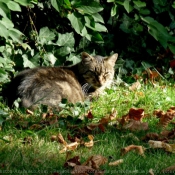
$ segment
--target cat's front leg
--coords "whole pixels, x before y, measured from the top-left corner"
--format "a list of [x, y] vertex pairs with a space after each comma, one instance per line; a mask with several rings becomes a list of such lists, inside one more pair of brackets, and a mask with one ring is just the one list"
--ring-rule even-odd
[[94, 98], [96, 98], [101, 97], [99, 96], [104, 94], [104, 88], [100, 88], [98, 89], [97, 89], [93, 92], [89, 93], [89, 97], [93, 99]]

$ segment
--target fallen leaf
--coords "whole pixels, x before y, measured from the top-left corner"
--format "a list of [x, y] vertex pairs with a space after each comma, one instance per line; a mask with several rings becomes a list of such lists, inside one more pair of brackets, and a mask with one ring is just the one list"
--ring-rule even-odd
[[125, 138], [130, 139], [135, 141], [139, 141], [139, 138], [132, 133], [129, 133], [126, 135], [121, 136], [121, 138]]
[[72, 137], [69, 133], [68, 133], [67, 137], [69, 141], [74, 142], [76, 142], [81, 143], [82, 139], [77, 137], [77, 136]]
[[81, 165], [79, 156], [76, 156], [70, 159], [65, 162], [64, 167], [73, 167], [77, 165]]
[[102, 165], [106, 163], [108, 161], [107, 158], [100, 155], [96, 155], [89, 157], [87, 161], [82, 164], [85, 165], [95, 169], [98, 169], [100, 165]]
[[162, 170], [162, 173], [165, 174], [170, 174], [168, 173], [174, 174], [175, 172], [175, 164]]
[[171, 144], [165, 143], [161, 141], [159, 141], [149, 140], [148, 142], [151, 148], [161, 148], [165, 149], [165, 151], [173, 153], [175, 153], [175, 144]]
[[95, 169], [92, 168], [88, 166], [82, 165], [78, 165], [74, 166], [74, 168], [71, 173], [73, 175], [88, 175], [90, 173], [95, 173]]
[[155, 115], [159, 118], [159, 123], [157, 124], [163, 128], [166, 128], [171, 121], [175, 116], [175, 112], [174, 107], [169, 107], [171, 108], [166, 111], [168, 112], [165, 112], [161, 110], [156, 110], [152, 113]]
[[131, 108], [129, 111], [129, 119], [132, 119], [138, 121], [142, 121], [142, 119], [144, 116], [144, 109], [140, 108]]
[[144, 135], [144, 138], [142, 138], [143, 141], [154, 140], [158, 140], [159, 139], [159, 135], [156, 133], [147, 133], [145, 137]]
[[120, 159], [113, 162], [111, 162], [107, 165], [112, 166], [117, 166], [122, 163], [123, 163], [123, 159]]
[[141, 88], [141, 85], [139, 81], [136, 81], [136, 82], [132, 84], [129, 88], [129, 90], [133, 91], [138, 90]]
[[55, 172], [51, 174], [49, 175], [61, 175], [59, 173]]
[[89, 119], [93, 119], [94, 117], [91, 110], [90, 110], [87, 115], [88, 120]]
[[144, 156], [144, 150], [143, 146], [131, 145], [130, 145], [126, 147], [121, 149], [121, 154], [124, 155], [129, 152], [133, 150], [137, 151], [139, 155]]
[[57, 141], [58, 141], [58, 139], [56, 135], [52, 135], [50, 138], [50, 139], [52, 142]]
[[149, 140], [148, 143], [149, 144], [151, 148], [165, 148], [165, 146], [163, 145], [167, 144], [161, 141]]
[[154, 175], [153, 169], [150, 169], [149, 172], [150, 175]]
[[145, 130], [143, 131], [148, 130], [148, 123], [147, 122], [143, 122], [143, 123], [139, 121], [134, 120], [130, 120], [129, 123], [123, 126], [124, 129], [128, 129], [132, 131], [136, 131]]
[[160, 120], [158, 124], [160, 126], [163, 128], [166, 128], [170, 122], [175, 116], [175, 111], [171, 112], [173, 111], [169, 112], [167, 112], [163, 115], [160, 117]]
[[60, 153], [63, 153], [67, 151], [71, 151], [77, 149], [77, 146], [80, 144], [78, 142], [74, 142], [66, 145], [64, 145], [64, 147], [61, 151], [60, 149]]
[[[175, 137], [175, 129], [174, 129], [170, 131], [167, 130], [163, 131], [160, 133], [161, 137], [165, 140], [166, 139], [174, 139]], [[152, 139], [150, 140], [154, 140], [156, 139]]]
[[23, 141], [23, 144], [27, 144], [31, 145], [33, 140], [32, 137], [25, 137]]
[[60, 132], [57, 136], [58, 140], [58, 142], [63, 144], [66, 145], [67, 145], [67, 143], [64, 139], [61, 133]]
[[34, 114], [33, 111], [32, 111], [28, 109], [27, 108], [26, 113], [32, 115]]
[[40, 130], [44, 127], [42, 125], [38, 124], [32, 124], [34, 125], [30, 126], [30, 130]]
[[89, 142], [85, 142], [84, 145], [87, 147], [93, 147], [94, 144], [93, 139], [94, 139], [93, 135], [88, 135], [88, 137], [90, 141]]

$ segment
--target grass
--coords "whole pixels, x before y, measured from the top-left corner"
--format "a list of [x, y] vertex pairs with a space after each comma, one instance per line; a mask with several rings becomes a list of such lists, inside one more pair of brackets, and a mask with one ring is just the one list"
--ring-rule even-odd
[[[42, 114], [44, 113], [36, 111], [33, 115], [17, 110], [9, 110], [5, 105], [1, 104], [2, 111], [4, 112], [1, 118], [4, 121], [1, 128], [0, 135], [0, 173], [5, 174], [45, 174], [50, 175], [56, 173], [61, 175], [66, 174], [71, 174], [72, 169], [63, 167], [67, 156], [71, 158], [78, 155], [81, 163], [85, 162], [91, 155], [101, 155], [108, 158], [108, 163], [120, 159], [124, 159], [123, 163], [117, 166], [109, 166], [107, 163], [99, 167], [101, 170], [105, 170], [105, 174], [149, 174], [148, 172], [152, 167], [154, 174], [162, 174], [161, 170], [175, 164], [175, 157], [173, 153], [168, 153], [161, 149], [153, 149], [149, 148], [148, 142], [140, 140], [148, 133], [153, 132], [159, 133], [163, 130], [157, 126], [158, 119], [153, 116], [153, 111], [156, 109], [166, 110], [175, 105], [175, 92], [173, 86], [158, 87], [154, 88], [151, 86], [144, 86], [137, 91], [130, 91], [125, 87], [116, 87], [107, 91], [107, 94], [103, 96], [91, 103], [92, 112], [94, 117], [91, 122], [96, 122], [110, 113], [112, 108], [117, 109], [117, 117], [119, 118], [128, 113], [129, 109], [133, 107], [138, 108], [143, 108], [147, 117], [145, 117], [144, 122], [148, 122], [149, 126], [149, 131], [137, 131], [133, 132], [122, 129], [117, 129], [115, 125], [107, 126], [104, 132], [96, 131], [96, 130], [91, 133], [94, 137], [94, 145], [92, 148], [88, 148], [81, 146], [67, 154], [65, 153], [61, 154], [58, 152], [62, 149], [62, 145], [56, 141], [52, 142], [50, 138], [60, 132], [67, 141], [67, 133], [75, 134], [75, 128], [68, 127], [67, 123], [74, 125], [78, 124], [79, 126], [84, 125], [86, 121], [73, 120], [69, 118], [67, 119], [58, 119], [58, 121], [53, 121], [52, 124], [43, 123]], [[121, 156], [121, 149], [131, 144], [144, 146], [146, 148], [145, 153], [145, 157], [139, 155], [133, 151]], [[83, 140], [88, 141], [87, 134], [82, 134]], [[171, 130], [174, 126], [170, 124], [167, 129]], [[4, 120], [6, 116], [8, 119]]]

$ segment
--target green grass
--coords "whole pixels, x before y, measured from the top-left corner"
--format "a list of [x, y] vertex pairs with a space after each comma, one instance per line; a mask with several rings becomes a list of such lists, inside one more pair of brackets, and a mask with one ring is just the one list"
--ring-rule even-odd
[[[108, 163], [119, 159], [124, 159], [123, 163], [117, 166], [109, 166], [107, 163], [99, 167], [101, 170], [105, 170], [105, 174], [148, 174], [148, 170], [152, 168], [155, 174], [161, 174], [161, 170], [175, 163], [175, 155], [172, 153], [168, 153], [161, 149], [150, 149], [148, 143], [141, 140], [141, 138], [145, 136], [146, 133], [152, 132], [161, 133], [161, 128], [157, 126], [158, 120], [153, 115], [153, 111], [156, 109], [166, 110], [175, 105], [175, 94], [174, 87], [168, 86], [164, 88], [158, 87], [154, 88], [151, 86], [144, 86], [137, 91], [130, 91], [125, 87], [116, 87], [110, 90], [107, 90], [107, 94], [101, 97], [97, 100], [91, 103], [92, 112], [94, 116], [93, 120], [87, 122], [96, 122], [106, 115], [110, 114], [112, 108], [117, 109], [117, 117], [119, 118], [128, 113], [130, 107], [143, 108], [148, 117], [144, 118], [144, 122], [148, 122], [149, 126], [149, 130], [132, 132], [133, 137], [128, 134], [132, 131], [117, 129], [115, 125], [111, 126], [107, 126], [105, 132], [95, 130], [91, 133], [94, 137], [94, 146], [90, 149], [80, 145], [76, 150], [70, 152], [69, 158], [79, 155], [81, 163], [85, 162], [91, 155], [101, 155], [108, 158]], [[37, 112], [32, 115], [16, 110], [9, 110], [2, 104], [0, 105], [3, 111], [7, 111], [8, 115], [4, 113], [2, 118], [3, 122], [0, 133], [0, 171], [3, 174], [45, 174], [49, 175], [56, 172], [62, 174], [70, 174], [72, 168], [64, 168], [66, 157], [66, 153], [60, 154], [59, 152], [62, 148], [61, 144], [57, 142], [51, 142], [50, 136], [61, 133], [67, 142], [67, 133], [74, 134], [76, 133], [75, 128], [67, 127], [67, 120], [69, 124], [82, 126], [88, 121], [83, 121], [67, 119], [62, 119], [58, 118], [58, 122], [52, 122], [55, 124], [49, 125], [42, 122], [42, 112]], [[145, 157], [138, 155], [134, 150], [121, 157], [121, 149], [131, 144], [144, 146], [146, 148], [145, 153]], [[79, 132], [85, 141], [88, 141], [87, 134], [83, 134]], [[34, 123], [43, 127], [32, 129], [31, 127]], [[167, 129], [172, 129], [174, 125], [169, 125]], [[6, 115], [8, 119], [5, 120]], [[27, 139], [26, 143], [23, 142]]]

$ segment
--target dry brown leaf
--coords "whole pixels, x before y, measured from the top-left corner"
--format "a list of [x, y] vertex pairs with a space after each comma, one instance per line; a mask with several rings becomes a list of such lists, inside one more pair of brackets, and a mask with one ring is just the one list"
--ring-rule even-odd
[[165, 114], [164, 111], [157, 109], [159, 110], [154, 110], [153, 113], [153, 115], [155, 115], [159, 118], [163, 115]]
[[88, 137], [90, 141], [89, 142], [85, 142], [84, 145], [87, 147], [93, 147], [94, 143], [93, 141], [94, 137], [93, 135], [88, 135]]
[[140, 108], [131, 108], [129, 111], [129, 119], [132, 119], [138, 121], [142, 121], [142, 119], [144, 116], [144, 109]]
[[165, 150], [168, 152], [175, 153], [175, 144], [166, 144]]
[[39, 130], [43, 128], [43, 126], [39, 124], [32, 124], [34, 125], [30, 126], [30, 130]]
[[156, 110], [152, 113], [155, 115], [159, 118], [160, 118], [158, 125], [162, 127], [162, 128], [166, 128], [171, 121], [175, 116], [175, 112], [174, 107], [169, 107], [171, 108], [166, 111], [168, 112], [165, 112], [161, 110]]
[[96, 172], [94, 171], [96, 170], [88, 166], [82, 165], [77, 165], [75, 166], [74, 167], [74, 168], [71, 173], [73, 175], [89, 175], [90, 171], [92, 173]]
[[81, 165], [79, 156], [76, 156], [70, 159], [65, 162], [64, 167], [73, 167], [77, 165]]
[[53, 143], [53, 141], [58, 141], [58, 139], [56, 135], [52, 135], [50, 138], [50, 139]]
[[149, 140], [148, 142], [151, 148], [161, 148], [165, 149], [165, 151], [173, 153], [175, 153], [175, 144], [171, 144], [165, 143], [161, 141], [159, 141]]
[[121, 149], [121, 154], [124, 155], [130, 151], [134, 150], [138, 152], [139, 155], [144, 156], [144, 150], [143, 146], [131, 145], [130, 145], [126, 147]]
[[149, 172], [150, 175], [154, 175], [153, 169], [150, 169]]
[[91, 110], [89, 110], [87, 116], [88, 119], [93, 119], [94, 117]]
[[117, 166], [122, 163], [123, 163], [123, 159], [120, 159], [113, 162], [111, 162], [107, 165], [112, 166]]
[[136, 82], [132, 84], [129, 88], [129, 90], [133, 91], [138, 90], [141, 88], [141, 85], [139, 81], [136, 81]]
[[129, 119], [129, 114], [125, 114], [127, 115], [123, 115], [121, 119], [119, 119], [119, 122], [122, 127], [127, 123], [128, 123]]
[[161, 117], [159, 123], [157, 124], [163, 128], [166, 128], [167, 126], [174, 117], [175, 116], [175, 112], [171, 113], [173, 112], [167, 112], [166, 114]]
[[[175, 129], [174, 129], [170, 131], [167, 130], [163, 131], [160, 133], [161, 137], [163, 137], [165, 139], [174, 139], [175, 137]], [[156, 139], [152, 139], [150, 140], [154, 140]]]
[[149, 144], [151, 148], [165, 148], [165, 144], [167, 144], [161, 141], [159, 141], [149, 140], [148, 143]]
[[67, 151], [71, 151], [77, 149], [77, 148], [79, 144], [78, 142], [74, 142], [66, 145], [64, 145], [64, 147], [61, 151], [60, 149], [60, 153], [63, 153]]
[[145, 137], [144, 135], [144, 138], [142, 138], [143, 141], [154, 140], [158, 140], [159, 136], [157, 133], [147, 133]]
[[59, 143], [61, 143], [65, 145], [67, 145], [67, 143], [64, 139], [61, 133], [59, 133], [57, 137]]
[[33, 111], [32, 111], [28, 109], [27, 108], [26, 113], [32, 115], [34, 114]]
[[148, 123], [147, 122], [143, 122], [143, 123], [139, 121], [133, 120], [129, 120], [131, 121], [122, 128], [127, 129], [128, 129], [132, 131], [133, 131], [145, 130], [143, 131], [148, 130]]
[[166, 174], [171, 173], [172, 174], [173, 173], [174, 175], [175, 171], [175, 164], [162, 170], [162, 173]]
[[108, 161], [107, 158], [100, 155], [96, 155], [89, 157], [87, 161], [82, 164], [85, 165], [95, 169], [98, 169], [100, 165], [102, 165], [106, 163]]
[[140, 139], [132, 133], [129, 133], [126, 135], [121, 136], [121, 138], [129, 139], [135, 141], [139, 141]]
[[31, 145], [33, 140], [32, 137], [28, 137], [30, 136], [26, 137], [25, 137], [23, 141], [23, 144], [27, 144]]
[[72, 137], [68, 132], [67, 139], [72, 142], [76, 142], [76, 140], [79, 144], [80, 143], [82, 142], [82, 138], [78, 138], [77, 136]]

